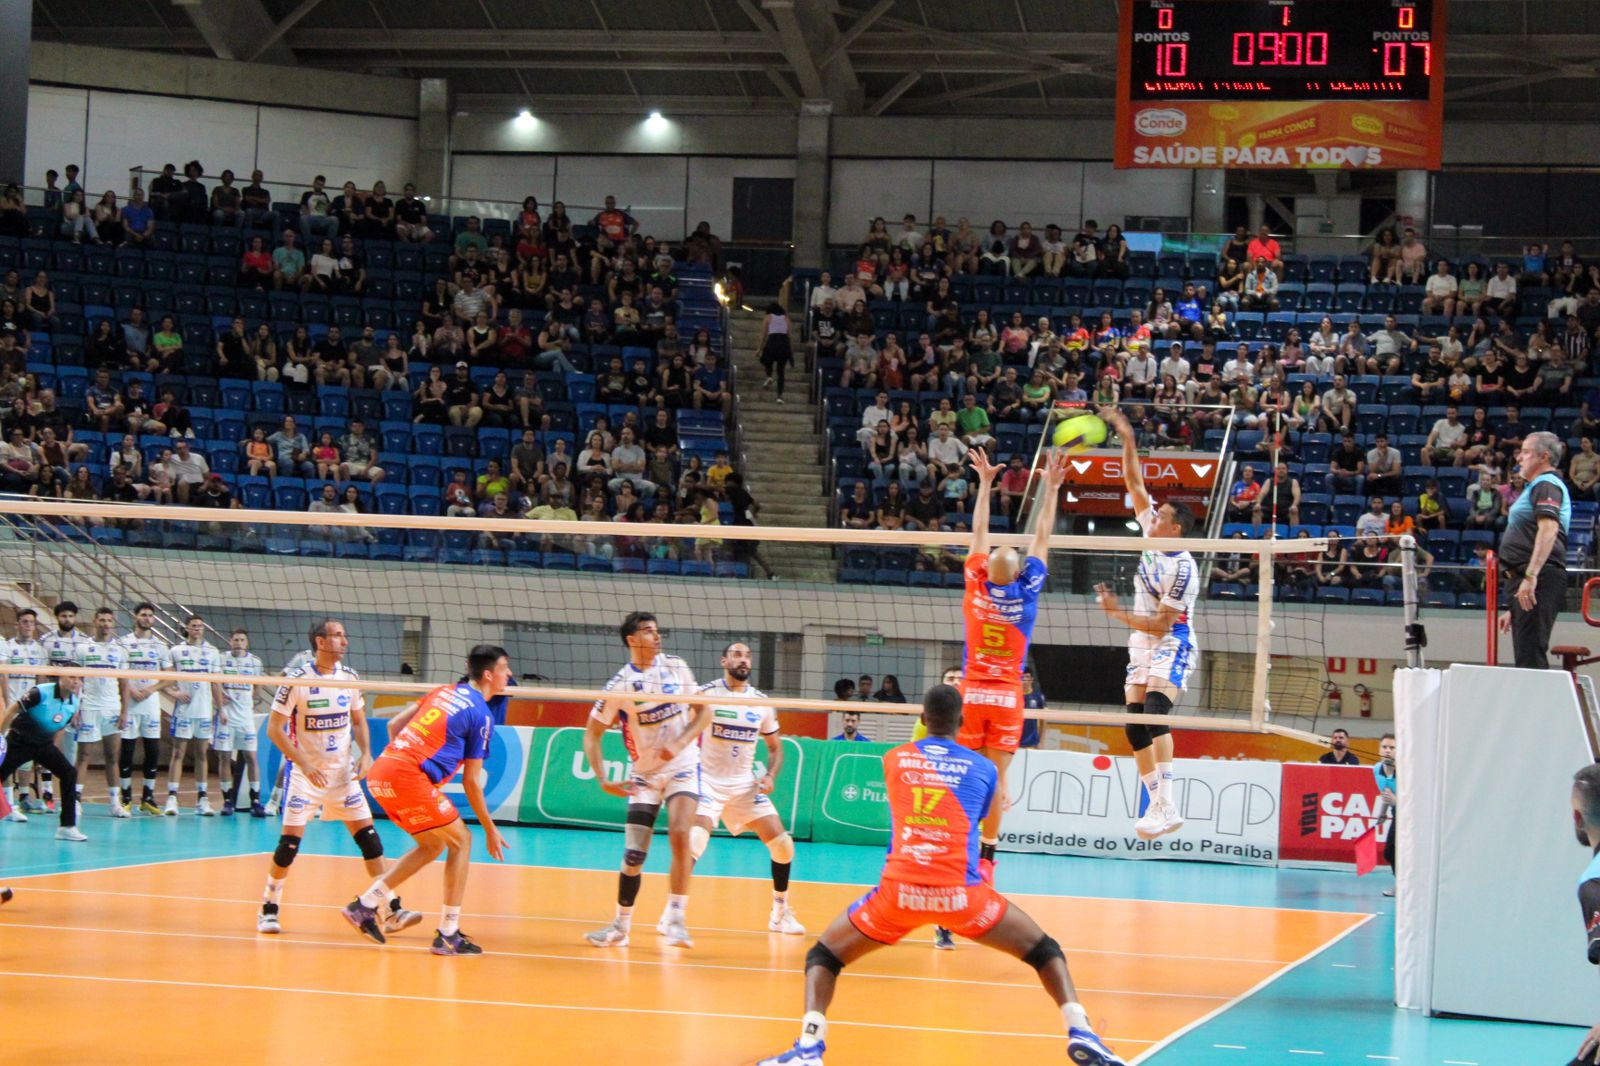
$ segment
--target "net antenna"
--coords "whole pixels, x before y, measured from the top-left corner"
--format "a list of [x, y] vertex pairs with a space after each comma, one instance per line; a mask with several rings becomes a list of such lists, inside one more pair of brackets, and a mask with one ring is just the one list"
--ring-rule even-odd
[[[963, 640], [961, 570], [970, 534], [956, 523], [924, 532], [502, 519], [357, 513], [297, 513], [14, 498], [0, 506], [0, 586], [127, 611], [146, 598], [163, 606], [170, 624], [200, 613], [220, 636], [242, 625], [269, 671], [266, 677], [102, 671], [93, 675], [278, 686], [283, 665], [304, 649], [309, 622], [327, 616], [343, 622], [353, 641], [348, 661], [363, 677], [350, 686], [409, 700], [458, 678], [468, 649], [486, 640], [507, 646], [517, 672], [551, 679], [510, 689], [511, 697], [581, 707], [607, 696], [601, 686], [628, 657], [615, 627], [629, 610], [650, 610], [660, 618], [668, 652], [684, 657], [700, 679], [717, 677], [722, 648], [735, 639], [752, 644], [764, 703], [810, 712], [861, 711], [909, 731], [923, 692], [959, 654]], [[1051, 538], [1053, 586], [1041, 604], [1034, 645], [1122, 656], [1127, 632], [1109, 627], [1091, 592], [1105, 573], [1132, 573], [1145, 549], [1242, 554], [1269, 575], [1284, 543], [1058, 535]], [[1162, 718], [1171, 727], [1275, 733], [1317, 742], [1314, 734], [1267, 719], [1267, 675], [1275, 645], [1270, 578], [1256, 590], [1255, 603], [1206, 601], [1201, 635], [1211, 677], [1189, 713]], [[733, 546], [746, 539], [819, 543], [836, 548], [846, 564], [839, 584], [751, 581]], [[1109, 699], [1061, 691], [1039, 721], [1108, 726], [1141, 719], [1121, 711], [1121, 664], [1100, 681], [1116, 691]], [[870, 552], [894, 584], [865, 590], [851, 585], [851, 556]], [[830, 697], [836, 680], [870, 674], [877, 699], [845, 705]], [[713, 699], [692, 694], [629, 692], [630, 699], [700, 703]], [[991, 543], [1026, 548], [1031, 538], [1015, 531], [991, 533]]]

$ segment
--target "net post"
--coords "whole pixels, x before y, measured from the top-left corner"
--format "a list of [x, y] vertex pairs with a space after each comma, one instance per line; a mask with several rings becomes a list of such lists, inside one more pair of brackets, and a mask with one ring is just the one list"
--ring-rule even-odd
[[1424, 664], [1423, 650], [1427, 643], [1425, 628], [1419, 620], [1418, 577], [1416, 559], [1418, 545], [1414, 536], [1402, 535], [1399, 542], [1402, 558], [1402, 574], [1404, 605], [1404, 628], [1407, 665], [1412, 668], [1421, 668]]
[[1272, 607], [1274, 592], [1276, 553], [1267, 552], [1262, 555], [1259, 571], [1259, 591], [1257, 605], [1257, 630], [1251, 706], [1251, 723], [1253, 731], [1264, 732], [1270, 711], [1268, 696], [1273, 624]]
[[1492, 666], [1498, 664], [1498, 613], [1499, 566], [1497, 554], [1491, 550], [1486, 556], [1485, 572], [1486, 576], [1486, 595], [1487, 617], [1486, 642], [1486, 664]]

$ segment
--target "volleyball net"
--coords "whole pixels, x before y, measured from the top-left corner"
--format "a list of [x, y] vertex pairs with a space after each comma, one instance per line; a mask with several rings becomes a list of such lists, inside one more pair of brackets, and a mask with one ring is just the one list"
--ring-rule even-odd
[[[877, 740], [908, 735], [923, 692], [963, 658], [962, 567], [971, 535], [958, 521], [930, 533], [818, 529], [205, 509], [13, 498], [0, 505], [0, 632], [15, 637], [17, 612], [33, 607], [42, 632], [55, 628], [50, 608], [65, 600], [79, 607], [78, 630], [92, 638], [94, 611], [111, 608], [117, 636], [127, 633], [139, 603], [157, 606], [157, 636], [175, 644], [191, 615], [203, 619], [207, 640], [224, 652], [235, 629], [243, 629], [267, 673], [259, 678], [226, 677], [229, 684], [278, 685], [286, 664], [307, 648], [313, 621], [338, 618], [351, 637], [347, 662], [373, 691], [411, 699], [460, 675], [467, 651], [479, 642], [505, 646], [517, 677], [512, 699], [572, 705], [590, 702], [628, 657], [617, 627], [630, 611], [651, 611], [664, 631], [664, 650], [685, 659], [702, 682], [718, 678], [720, 653], [733, 640], [749, 644], [756, 664], [750, 681], [783, 710], [824, 713], [858, 709], [881, 717]], [[1131, 720], [1122, 696], [1130, 631], [1100, 609], [1094, 588], [1105, 583], [1130, 607], [1142, 551], [1189, 550], [1204, 580], [1191, 625], [1198, 651], [1185, 696], [1168, 722], [1178, 727], [1300, 734], [1314, 729], [1325, 708], [1324, 606], [1275, 599], [1321, 541], [1217, 540], [1150, 541], [1131, 536], [1055, 536], [1050, 539], [1050, 580], [1039, 602], [1029, 666], [1048, 707], [1029, 715], [1044, 722], [1115, 725]], [[758, 580], [745, 562], [764, 540], [828, 544], [839, 567], [833, 584]], [[0, 663], [0, 673], [181, 679], [147, 671], [38, 668]], [[1026, 550], [1030, 536], [995, 532], [989, 540]], [[686, 702], [706, 702], [692, 693], [653, 694]], [[852, 689], [856, 704], [841, 704], [837, 689]], [[189, 682], [224, 679], [190, 674]]]

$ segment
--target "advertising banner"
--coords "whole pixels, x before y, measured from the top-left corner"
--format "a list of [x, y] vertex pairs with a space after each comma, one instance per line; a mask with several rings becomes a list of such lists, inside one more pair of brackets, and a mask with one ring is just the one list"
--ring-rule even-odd
[[[1123, 461], [1120, 452], [1086, 451], [1071, 457], [1062, 500], [1062, 509], [1077, 514], [1124, 516], [1130, 511], [1123, 479]], [[1159, 499], [1185, 503], [1200, 517], [1204, 517], [1219, 469], [1217, 455], [1191, 452], [1161, 452], [1143, 458], [1141, 462], [1144, 479], [1151, 494]]]
[[1164, 101], [1158, 106], [1129, 106], [1126, 124], [1117, 128], [1117, 166], [1124, 167], [1311, 169], [1439, 169], [1442, 149], [1441, 127], [1432, 120], [1432, 105], [1426, 101], [1340, 101], [1317, 102], [1295, 101]]
[[882, 762], [884, 754], [895, 745], [884, 743], [851, 743], [820, 741], [805, 741], [813, 754], [814, 814], [811, 839], [838, 843], [886, 846], [889, 838], [890, 816]]
[[1132, 828], [1147, 803], [1134, 759], [1071, 752], [1029, 750], [1018, 753], [1007, 778], [1011, 804], [1003, 823], [1000, 850], [1124, 858], [1157, 858], [1275, 865], [1278, 856], [1280, 767], [1270, 762], [1181, 760], [1175, 762], [1174, 799], [1186, 822], [1181, 831], [1154, 841], [1141, 841]]
[[[1379, 797], [1373, 773], [1370, 767], [1357, 767], [1291, 763], [1281, 766], [1282, 781], [1281, 800], [1280, 858], [1285, 861], [1355, 863], [1355, 841], [1372, 827]], [[1388, 820], [1377, 829], [1380, 846], [1388, 837]]]

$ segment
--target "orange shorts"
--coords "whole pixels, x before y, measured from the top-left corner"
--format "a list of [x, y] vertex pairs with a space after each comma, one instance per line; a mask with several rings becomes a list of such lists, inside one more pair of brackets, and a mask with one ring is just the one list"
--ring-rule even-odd
[[432, 781], [415, 766], [396, 759], [380, 758], [374, 762], [367, 778], [367, 785], [373, 797], [396, 825], [413, 835], [443, 827], [460, 819], [459, 812]]
[[886, 879], [850, 906], [848, 913], [852, 925], [865, 937], [884, 944], [894, 944], [913, 931], [928, 924], [937, 924], [969, 939], [980, 939], [998, 924], [1008, 910], [1009, 902], [991, 886], [983, 882], [968, 886], [921, 886]]
[[962, 685], [963, 721], [957, 739], [961, 745], [973, 750], [988, 748], [1015, 753], [1020, 745], [1025, 715], [1023, 692], [1020, 684], [968, 678]]

